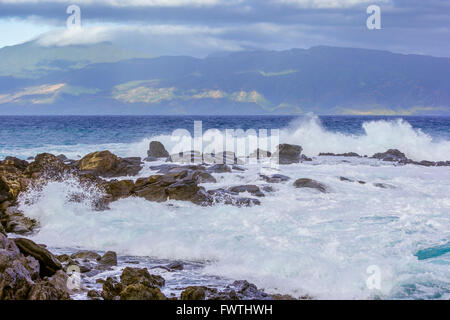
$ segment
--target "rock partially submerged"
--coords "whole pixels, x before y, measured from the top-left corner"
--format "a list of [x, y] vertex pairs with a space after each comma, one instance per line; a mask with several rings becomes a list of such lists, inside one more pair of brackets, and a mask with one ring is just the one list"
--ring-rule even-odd
[[317, 181], [310, 179], [306, 178], [302, 178], [300, 179], [299, 179], [294, 182], [294, 186], [297, 188], [309, 188], [317, 190], [323, 193], [327, 193], [328, 191], [328, 187], [325, 185]]
[[168, 158], [169, 156], [169, 154], [162, 143], [158, 141], [151, 141], [149, 145], [149, 149], [147, 152], [148, 157], [153, 158]]
[[281, 144], [277, 146], [277, 150], [272, 154], [272, 158], [280, 164], [283, 165], [298, 163], [305, 161], [312, 161], [312, 159], [302, 154], [302, 147], [298, 145], [285, 144]]
[[151, 275], [145, 267], [143, 269], [126, 267], [122, 272], [120, 279], [120, 283], [112, 278], [108, 278], [103, 283], [103, 289], [101, 295], [105, 300], [165, 300], [167, 299], [160, 289], [165, 284], [165, 280], [161, 277], [156, 275]]

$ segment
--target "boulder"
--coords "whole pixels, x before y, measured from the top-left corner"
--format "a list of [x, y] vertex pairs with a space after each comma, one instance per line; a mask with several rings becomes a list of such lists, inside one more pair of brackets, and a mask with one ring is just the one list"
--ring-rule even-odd
[[121, 291], [120, 296], [120, 300], [167, 300], [166, 296], [161, 292], [159, 288], [149, 287], [143, 284], [133, 284], [126, 287]]
[[12, 194], [10, 193], [10, 189], [9, 185], [3, 176], [0, 176], [0, 203], [10, 199], [12, 198]]
[[165, 280], [161, 276], [155, 275], [150, 275], [146, 268], [136, 268], [126, 267], [122, 272], [120, 277], [122, 286], [125, 287], [131, 285], [141, 284], [147, 287], [152, 288], [159, 288], [165, 285]]
[[260, 189], [258, 186], [254, 185], [242, 185], [238, 186], [230, 187], [228, 190], [233, 193], [238, 193], [236, 194], [247, 192], [255, 196], [259, 197], [263, 197], [265, 196], [263, 192], [262, 193]]
[[344, 157], [361, 157], [360, 155], [354, 152], [350, 152], [346, 153], [337, 154], [333, 153], [320, 153], [319, 156], [327, 156]]
[[206, 169], [208, 172], [215, 173], [228, 173], [232, 172], [232, 170], [229, 165], [223, 164], [216, 164], [211, 166]]
[[323, 193], [329, 192], [327, 186], [321, 183], [314, 180], [305, 178], [300, 178], [302, 179], [299, 179], [294, 182], [294, 186], [297, 188], [308, 188], [315, 189]]
[[148, 156], [154, 158], [165, 158], [169, 157], [169, 154], [162, 143], [158, 141], [151, 141], [149, 146], [149, 150], [147, 152]]
[[228, 190], [220, 189], [211, 190], [207, 191], [207, 194], [211, 197], [208, 200], [208, 204], [217, 204], [217, 203], [236, 206], [239, 207], [248, 207], [256, 205], [260, 205], [262, 203], [258, 199], [241, 197], [236, 197], [233, 193]]
[[396, 162], [408, 161], [408, 159], [405, 155], [405, 154], [400, 151], [396, 149], [389, 149], [389, 150], [383, 153], [378, 153], [373, 155], [372, 158], [378, 159], [383, 161]]
[[262, 175], [261, 173], [260, 178], [263, 180], [269, 183], [279, 183], [289, 181], [291, 178], [287, 176], [279, 174], [275, 174], [270, 176]]
[[301, 157], [302, 147], [297, 145], [285, 144], [281, 144], [277, 146], [277, 150], [276, 151], [272, 156], [274, 158], [278, 161], [279, 164], [285, 165], [289, 164], [298, 163], [301, 161]]
[[40, 281], [33, 286], [30, 291], [28, 297], [29, 300], [70, 300], [70, 292], [67, 286], [68, 277], [67, 274], [62, 271], [57, 271], [53, 276], [44, 278], [44, 280]]
[[32, 178], [38, 178], [42, 177], [53, 179], [58, 179], [62, 177], [69, 169], [60, 159], [53, 155], [48, 153], [43, 153], [37, 155], [34, 160], [25, 168], [24, 173], [27, 177]]
[[21, 171], [24, 171], [29, 164], [28, 162], [15, 157], [7, 156], [4, 161], [3, 163], [6, 165], [14, 166], [16, 168]]
[[27, 299], [28, 294], [35, 282], [35, 281], [39, 279], [39, 262], [32, 257], [26, 257], [21, 253], [13, 240], [9, 239], [4, 235], [0, 233], [0, 300], [22, 300]]
[[83, 250], [84, 251], [79, 251], [71, 255], [70, 258], [74, 259], [87, 260], [92, 260], [97, 261], [101, 259], [101, 255], [93, 251]]
[[202, 286], [189, 286], [183, 291], [182, 291], [180, 299], [183, 300], [205, 300], [206, 296], [206, 292], [209, 288]]
[[109, 277], [104, 281], [103, 282], [101, 296], [104, 300], [114, 300], [118, 299], [123, 288], [123, 286], [117, 281], [110, 277]]
[[9, 207], [5, 209], [5, 213], [0, 219], [0, 223], [4, 225], [5, 231], [9, 233], [13, 233], [23, 235], [31, 235], [38, 226], [38, 222], [35, 220], [27, 217], [20, 211], [18, 211], [16, 207]]
[[110, 196], [109, 200], [111, 201], [115, 201], [119, 199], [129, 197], [131, 194], [135, 186], [134, 182], [131, 180], [112, 180], [104, 183], [103, 186], [106, 193]]
[[28, 239], [22, 238], [15, 238], [14, 241], [17, 246], [22, 254], [26, 256], [30, 256], [39, 261], [40, 267], [40, 276], [44, 277], [48, 276], [49, 277], [53, 276], [57, 271], [62, 269], [61, 263], [57, 260], [55, 256], [47, 250], [41, 246]]
[[116, 253], [112, 251], [108, 251], [100, 258], [99, 263], [104, 266], [117, 266], [117, 255]]
[[141, 158], [137, 157], [129, 158], [120, 158], [106, 150], [107, 151], [94, 152], [87, 155], [78, 162], [78, 168], [84, 173], [89, 173], [98, 176], [108, 177], [131, 176], [137, 175], [142, 168], [141, 163]]

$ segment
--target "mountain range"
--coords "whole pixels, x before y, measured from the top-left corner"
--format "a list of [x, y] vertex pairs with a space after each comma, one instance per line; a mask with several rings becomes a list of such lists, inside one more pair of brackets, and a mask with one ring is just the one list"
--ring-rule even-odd
[[222, 114], [300, 114], [304, 113], [366, 115], [450, 115], [450, 59], [416, 55], [407, 55], [375, 50], [319, 46], [308, 49], [294, 49], [282, 51], [247, 51], [212, 55], [205, 58], [197, 58], [185, 56], [163, 56], [157, 57], [129, 51], [109, 43], [81, 46], [43, 47], [33, 41], [24, 44], [0, 49], [0, 114]]

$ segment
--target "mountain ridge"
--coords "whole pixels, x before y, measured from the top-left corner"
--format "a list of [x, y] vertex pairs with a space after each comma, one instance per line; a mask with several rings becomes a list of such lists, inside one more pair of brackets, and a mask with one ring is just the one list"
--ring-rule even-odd
[[[48, 61], [45, 72], [37, 75], [32, 71], [28, 76], [25, 71], [19, 76], [12, 74], [0, 76], [0, 113], [5, 114], [85, 114], [89, 112], [99, 114], [205, 114], [298, 114], [312, 112], [318, 114], [407, 115], [450, 115], [450, 83], [447, 78], [450, 73], [450, 58], [400, 54], [379, 50], [322, 46], [316, 46], [309, 49], [293, 49], [281, 51], [244, 51], [198, 58], [184, 56], [134, 57], [116, 60], [117, 55], [108, 56], [105, 52], [96, 61], [73, 67], [70, 63], [73, 59], [64, 60], [64, 50], [56, 59]], [[114, 51], [114, 45], [103, 44], [98, 48], [85, 47], [95, 53], [107, 46]], [[6, 73], [0, 62], [0, 74]], [[126, 57], [134, 54], [126, 51]]]

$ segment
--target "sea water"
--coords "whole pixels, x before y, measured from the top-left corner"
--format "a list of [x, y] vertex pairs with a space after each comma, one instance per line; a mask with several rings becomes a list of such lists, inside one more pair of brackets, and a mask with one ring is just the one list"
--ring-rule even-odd
[[[450, 161], [450, 118], [419, 117], [185, 117], [1, 117], [0, 157], [11, 155], [25, 159], [41, 152], [62, 153], [74, 160], [90, 152], [107, 149], [121, 156], [145, 156], [150, 141], [159, 140], [169, 149], [174, 145], [170, 133], [178, 127], [192, 131], [194, 120], [202, 120], [204, 129], [280, 129], [280, 142], [299, 144], [314, 161], [266, 169], [292, 177], [290, 182], [272, 185], [274, 190], [261, 199], [261, 205], [245, 208], [221, 205], [203, 207], [180, 201], [157, 203], [135, 198], [122, 199], [111, 204], [111, 210], [100, 212], [93, 210], [90, 203], [101, 191], [81, 187], [75, 178], [68, 176], [64, 182], [50, 182], [42, 189], [22, 194], [20, 207], [27, 215], [40, 221], [40, 231], [31, 238], [61, 251], [78, 249], [115, 250], [126, 263], [126, 257], [133, 257], [150, 265], [157, 259], [186, 260], [190, 274], [165, 275], [174, 288], [179, 284], [187, 284], [186, 276], [196, 283], [217, 286], [224, 279], [246, 279], [269, 292], [286, 293], [296, 296], [307, 295], [321, 299], [450, 299], [450, 254], [447, 246], [450, 241], [450, 169], [446, 167], [399, 166], [368, 158], [317, 157], [320, 152], [340, 153], [353, 151], [367, 156], [394, 148], [402, 151], [413, 160]], [[266, 185], [259, 177], [261, 166], [248, 164], [246, 171], [215, 175], [218, 183], [202, 185], [207, 189], [246, 184]], [[295, 189], [291, 183], [298, 178], [311, 178], [326, 184], [331, 191], [325, 194], [308, 189]], [[70, 202], [70, 194], [84, 192], [90, 195], [83, 203]], [[147, 163], [136, 178], [155, 173], [149, 166], [163, 163]], [[378, 270], [379, 286], [375, 289], [367, 283], [374, 276], [370, 270]], [[384, 189], [376, 187], [377, 182], [392, 186]], [[341, 181], [340, 177], [352, 178], [355, 182]]]

